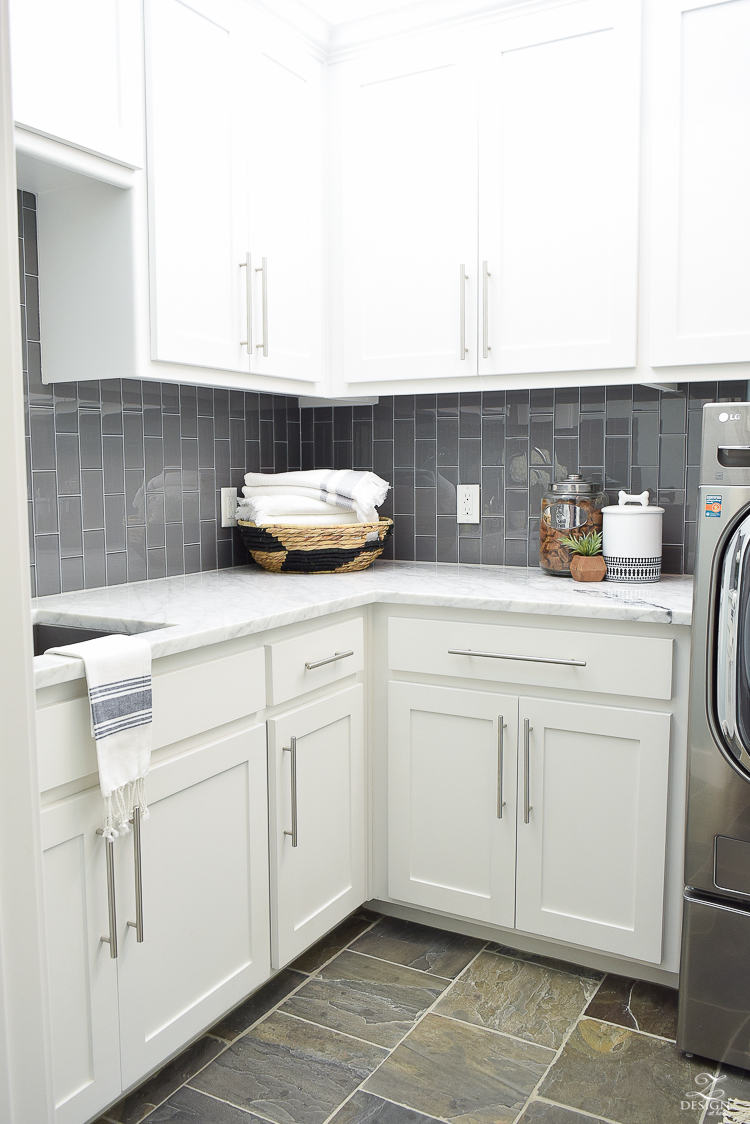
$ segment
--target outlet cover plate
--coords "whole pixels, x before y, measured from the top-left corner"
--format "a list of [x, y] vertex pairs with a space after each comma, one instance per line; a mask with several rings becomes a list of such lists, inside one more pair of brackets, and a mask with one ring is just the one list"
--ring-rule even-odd
[[237, 499], [237, 488], [233, 487], [226, 487], [221, 489], [221, 527], [231, 527], [237, 525], [236, 511]]
[[476, 524], [480, 523], [480, 485], [457, 485], [457, 523]]

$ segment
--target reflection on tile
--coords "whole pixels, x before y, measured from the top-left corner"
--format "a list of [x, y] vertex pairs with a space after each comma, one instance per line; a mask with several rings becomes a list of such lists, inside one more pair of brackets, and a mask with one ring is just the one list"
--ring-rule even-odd
[[522, 961], [548, 967], [560, 972], [564, 972], [598, 982], [603, 978], [603, 973], [588, 968], [555, 958], [529, 953], [494, 942], [490, 942], [487, 946], [487, 950]]
[[425, 1114], [464, 1124], [503, 1124], [512, 1122], [554, 1057], [554, 1051], [434, 1015], [430, 1013], [365, 1084], [366, 1091], [391, 1099]]
[[359, 1090], [342, 1107], [331, 1120], [330, 1124], [438, 1124], [438, 1122], [415, 1111]]
[[257, 1112], [268, 1120], [283, 1124], [321, 1124], [362, 1082], [387, 1056], [381, 1048], [276, 1012], [240, 1038], [195, 1078], [191, 1082], [192, 1086], [245, 1109]]
[[423, 925], [394, 918], [385, 917], [353, 944], [352, 948], [356, 951], [448, 978], [454, 978], [470, 961], [482, 947], [483, 942], [471, 937], [449, 933]]
[[413, 1026], [418, 1017], [432, 1005], [448, 984], [448, 980], [350, 951], [344, 951], [328, 964], [300, 990], [282, 1005], [281, 1011], [385, 1047], [394, 1047]]
[[378, 919], [379, 915], [361, 907], [353, 913], [291, 964], [291, 968], [304, 973], [311, 973], [315, 971], [359, 936]]
[[594, 1018], [670, 1039], [676, 1039], [677, 1005], [678, 994], [676, 990], [647, 982], [608, 974], [586, 1010], [586, 1014]]
[[192, 1077], [211, 1061], [224, 1048], [224, 1043], [212, 1037], [204, 1036], [185, 1050], [185, 1051], [132, 1093], [127, 1096], [115, 1106], [107, 1110], [108, 1118], [120, 1124], [138, 1124], [155, 1108], [161, 1104], [187, 1080]]
[[286, 968], [280, 971], [239, 1006], [230, 1012], [217, 1024], [211, 1028], [210, 1033], [230, 1043], [256, 1023], [274, 1007], [281, 1003], [293, 990], [305, 981], [306, 975]]
[[682, 1124], [686, 1121], [699, 1122], [704, 1106], [695, 1101], [695, 1107], [683, 1107], [686, 1092], [697, 1088], [694, 1078], [706, 1068], [702, 1059], [688, 1059], [671, 1043], [617, 1026], [583, 1019], [576, 1027], [539, 1089], [541, 1097], [625, 1124]]
[[172, 1095], [165, 1103], [147, 1118], [149, 1124], [263, 1124], [260, 1118], [186, 1086]]
[[565, 1036], [597, 989], [597, 982], [530, 963], [507, 958], [490, 952], [482, 952], [436, 1007], [436, 1012], [557, 1049], [561, 1046]]
[[83, 557], [69, 557], [61, 559], [61, 588], [62, 592], [74, 591], [79, 590], [84, 588], [84, 568]]

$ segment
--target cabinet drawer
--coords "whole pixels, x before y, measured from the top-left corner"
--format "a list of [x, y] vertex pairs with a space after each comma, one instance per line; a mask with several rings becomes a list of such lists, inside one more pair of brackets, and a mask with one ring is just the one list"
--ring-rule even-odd
[[[388, 640], [389, 666], [392, 670], [623, 695], [666, 700], [672, 697], [672, 639], [552, 630], [524, 627], [473, 624], [458, 622], [393, 618], [389, 621]], [[534, 662], [538, 659], [568, 661], [559, 663]]]
[[364, 647], [363, 620], [359, 618], [314, 631], [268, 646], [270, 657], [269, 706], [282, 703], [319, 687], [334, 683], [364, 668]]
[[[160, 673], [158, 660], [154, 665], [152, 746], [157, 749], [262, 710], [265, 705], [265, 682], [264, 649], [251, 650]], [[36, 719], [40, 790], [44, 791], [97, 772], [95, 741], [91, 735], [88, 697], [84, 696], [37, 709]]]

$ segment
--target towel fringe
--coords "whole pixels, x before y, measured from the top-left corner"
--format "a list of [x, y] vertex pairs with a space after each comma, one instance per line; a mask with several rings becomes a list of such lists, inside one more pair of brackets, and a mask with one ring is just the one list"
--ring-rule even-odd
[[135, 807], [139, 807], [142, 820], [150, 819], [150, 815], [145, 796], [145, 777], [140, 777], [114, 790], [105, 800], [105, 825], [103, 831], [103, 837], [112, 842], [117, 836], [128, 834], [131, 830], [131, 821]]

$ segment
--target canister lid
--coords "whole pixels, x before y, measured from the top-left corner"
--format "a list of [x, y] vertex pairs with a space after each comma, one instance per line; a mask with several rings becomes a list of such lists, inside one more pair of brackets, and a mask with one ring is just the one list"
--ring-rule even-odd
[[592, 494], [599, 490], [598, 485], [590, 481], [585, 480], [581, 474], [569, 474], [564, 478], [553, 483], [551, 487], [552, 492], [556, 493], [579, 494]]
[[606, 506], [602, 509], [602, 514], [626, 516], [628, 517], [658, 515], [663, 514], [665, 509], [661, 507], [649, 505], [649, 494], [648, 489], [638, 495], [632, 495], [622, 490], [618, 492], [618, 504]]

